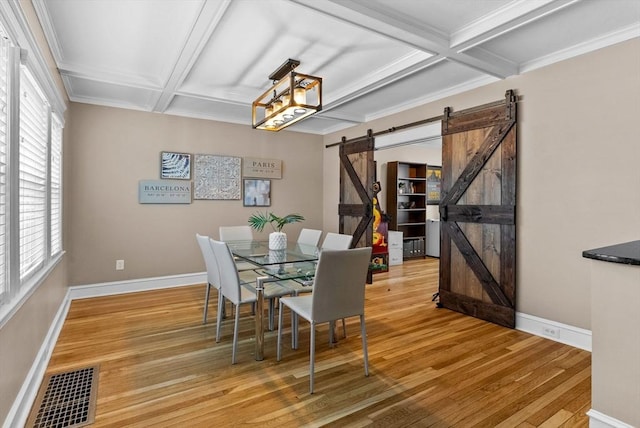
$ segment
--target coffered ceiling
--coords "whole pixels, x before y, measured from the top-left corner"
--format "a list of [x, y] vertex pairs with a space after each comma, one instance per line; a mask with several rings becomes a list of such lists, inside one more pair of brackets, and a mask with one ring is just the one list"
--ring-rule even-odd
[[287, 129], [293, 131], [326, 134], [518, 74], [635, 37], [640, 37], [640, 0], [32, 0], [68, 92], [72, 101], [251, 125], [251, 102], [271, 86], [268, 76], [289, 57], [302, 62], [296, 71], [323, 77], [323, 111]]

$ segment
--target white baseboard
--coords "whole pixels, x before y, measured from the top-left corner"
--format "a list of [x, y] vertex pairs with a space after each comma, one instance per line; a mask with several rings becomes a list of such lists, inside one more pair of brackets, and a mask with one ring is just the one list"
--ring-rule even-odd
[[584, 329], [527, 314], [516, 312], [516, 329], [538, 336], [542, 337], [592, 352], [592, 340], [591, 331]]
[[46, 336], [28, 374], [3, 424], [3, 428], [11, 428], [25, 425], [31, 408], [45, 374], [52, 352], [62, 328], [72, 300], [79, 299], [169, 288], [197, 284], [204, 284], [207, 280], [205, 272], [189, 274], [102, 283], [69, 287], [65, 296], [54, 318]]
[[591, 409], [586, 413], [589, 417], [589, 428], [635, 428], [631, 425], [630, 425], [592, 409]]
[[204, 283], [207, 281], [206, 273], [195, 273], [162, 277], [144, 278], [132, 280], [91, 284], [87, 285], [73, 286], [69, 288], [70, 292], [70, 300], [121, 294], [162, 289]]

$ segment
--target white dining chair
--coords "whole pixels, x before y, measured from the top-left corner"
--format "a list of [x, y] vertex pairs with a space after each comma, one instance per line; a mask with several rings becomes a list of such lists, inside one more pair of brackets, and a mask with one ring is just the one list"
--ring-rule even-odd
[[[210, 240], [217, 261], [220, 277], [220, 292], [225, 299], [230, 301], [235, 306], [235, 315], [232, 354], [232, 364], [236, 364], [236, 356], [238, 337], [240, 310], [241, 304], [251, 304], [256, 302], [256, 296], [255, 285], [252, 289], [249, 283], [241, 281], [234, 262], [233, 256], [228, 246], [223, 241]], [[293, 294], [293, 291], [280, 282], [268, 282], [264, 284], [264, 296], [266, 300]], [[220, 310], [218, 312], [216, 334], [216, 342], [220, 341], [222, 319]], [[259, 317], [263, 314], [255, 314]]]
[[321, 249], [341, 250], [350, 248], [352, 241], [353, 237], [351, 235], [328, 232], [321, 246]]
[[207, 236], [196, 234], [196, 238], [201, 250], [202, 255], [204, 260], [207, 273], [207, 280], [203, 316], [203, 324], [207, 323], [208, 306], [211, 288], [216, 289], [218, 300], [218, 312], [221, 312], [224, 317], [224, 300], [219, 291], [220, 289], [220, 278], [217, 264], [213, 250], [210, 243], [210, 238]]
[[317, 247], [320, 240], [322, 234], [322, 230], [309, 229], [303, 228], [300, 232], [297, 241], [298, 244], [312, 246]]
[[[253, 233], [251, 227], [248, 225], [242, 225], [240, 226], [219, 226], [219, 239], [224, 242], [239, 241], [247, 241], [247, 244], [253, 240]], [[247, 270], [252, 270], [256, 268], [253, 264], [234, 258], [238, 270], [242, 271]]]
[[226, 242], [233, 241], [249, 241], [253, 240], [253, 234], [250, 225], [243, 225], [239, 226], [219, 226], [219, 235], [220, 241]]
[[[364, 306], [365, 284], [372, 251], [371, 246], [353, 249], [343, 250], [326, 250], [321, 252], [315, 277], [313, 293], [300, 296], [280, 297], [277, 342], [277, 360], [281, 361], [282, 322], [284, 305], [289, 307], [291, 311], [310, 322], [310, 394], [314, 389], [315, 339], [315, 326], [321, 323], [330, 322], [354, 316], [359, 316], [361, 329], [365, 375], [368, 376], [368, 358]], [[292, 328], [292, 335], [297, 335], [297, 328]]]

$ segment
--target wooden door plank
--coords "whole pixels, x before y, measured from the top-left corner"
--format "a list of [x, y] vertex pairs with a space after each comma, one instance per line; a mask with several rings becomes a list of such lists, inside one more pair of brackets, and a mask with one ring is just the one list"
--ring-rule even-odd
[[466, 191], [487, 161], [503, 140], [515, 123], [515, 121], [511, 121], [505, 124], [501, 124], [494, 126], [492, 131], [486, 138], [478, 151], [469, 162], [452, 188], [448, 193], [444, 204], [455, 204]]
[[450, 235], [456, 246], [464, 258], [467, 264], [478, 279], [484, 289], [490, 297], [492, 302], [506, 306], [510, 306], [513, 304], [505, 294], [478, 254], [469, 242], [464, 234], [456, 223], [451, 222], [447, 222], [446, 226]]

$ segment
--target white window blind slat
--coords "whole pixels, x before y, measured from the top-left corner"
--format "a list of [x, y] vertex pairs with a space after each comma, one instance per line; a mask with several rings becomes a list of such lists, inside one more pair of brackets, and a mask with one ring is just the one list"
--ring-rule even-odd
[[51, 154], [50, 193], [50, 234], [51, 256], [55, 255], [62, 251], [62, 150], [62, 133], [63, 129], [61, 123], [54, 114], [51, 123]]

